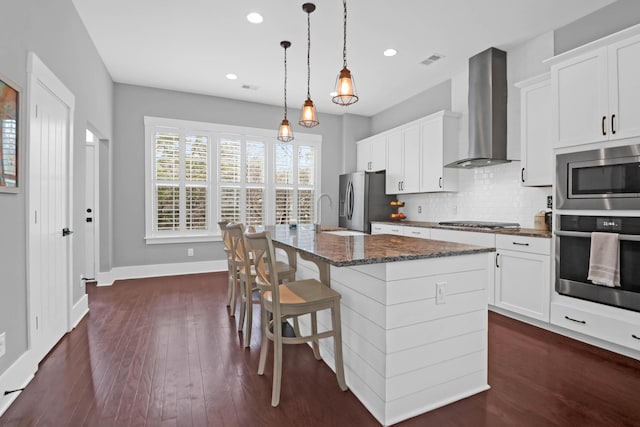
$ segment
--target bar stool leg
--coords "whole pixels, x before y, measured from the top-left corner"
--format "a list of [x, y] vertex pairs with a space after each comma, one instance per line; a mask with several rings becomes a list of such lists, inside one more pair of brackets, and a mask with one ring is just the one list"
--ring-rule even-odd
[[[314, 356], [317, 360], [321, 360], [322, 359], [320, 354], [319, 347], [318, 339], [314, 338], [312, 341], [312, 347], [314, 355]], [[312, 336], [316, 337], [317, 333], [317, 312], [313, 312], [312, 311], [311, 316]]]
[[344, 374], [342, 347], [341, 322], [340, 307], [340, 301], [338, 300], [331, 309], [332, 325], [334, 332], [333, 340], [334, 342], [334, 350], [336, 374], [337, 379], [340, 389], [344, 391], [348, 390], [345, 379]]

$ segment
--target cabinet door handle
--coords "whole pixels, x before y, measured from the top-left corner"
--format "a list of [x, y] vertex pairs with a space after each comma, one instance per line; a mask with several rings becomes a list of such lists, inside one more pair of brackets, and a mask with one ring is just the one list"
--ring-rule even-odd
[[500, 268], [498, 260], [499, 258], [499, 253], [496, 253], [495, 262], [495, 264], [496, 268]]
[[521, 168], [521, 182], [523, 183], [525, 182], [524, 175], [525, 168]]
[[443, 179], [441, 176], [439, 179], [439, 188], [443, 188], [442, 182], [443, 184]]
[[580, 320], [574, 319], [565, 315], [564, 318], [570, 321], [581, 324], [586, 324], [586, 321], [582, 320]]
[[516, 241], [512, 242], [513, 245], [524, 246], [529, 246], [529, 243], [525, 243], [515, 242]]
[[640, 337], [634, 334], [632, 334], [632, 338], [639, 340], [640, 340]]
[[606, 132], [605, 127], [606, 116], [603, 116], [602, 118], [601, 125], [602, 135], [605, 136], [606, 136]]
[[616, 115], [614, 114], [612, 114], [611, 119], [611, 128], [612, 134], [615, 134], [616, 132], [615, 128], [614, 121]]

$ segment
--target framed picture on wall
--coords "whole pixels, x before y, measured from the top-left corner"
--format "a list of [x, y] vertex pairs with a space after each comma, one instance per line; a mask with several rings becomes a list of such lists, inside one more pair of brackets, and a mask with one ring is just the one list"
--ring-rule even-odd
[[20, 128], [20, 91], [16, 85], [8, 79], [0, 75], [0, 192], [11, 193], [17, 193], [20, 185], [18, 156], [19, 152]]

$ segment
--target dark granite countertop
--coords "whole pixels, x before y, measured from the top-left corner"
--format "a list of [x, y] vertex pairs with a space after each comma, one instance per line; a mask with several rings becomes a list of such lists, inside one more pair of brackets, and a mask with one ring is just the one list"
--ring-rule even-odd
[[440, 225], [436, 222], [427, 222], [402, 220], [400, 221], [373, 221], [371, 222], [398, 225], [427, 228], [431, 228], [455, 230], [471, 232], [475, 232], [512, 235], [521, 236], [545, 238], [552, 238], [552, 231], [523, 228], [487, 228], [465, 227], [444, 226]]
[[316, 233], [311, 225], [300, 225], [294, 230], [285, 225], [277, 226], [257, 227], [258, 231], [265, 229], [270, 231], [273, 242], [294, 249], [338, 267], [442, 257], [491, 252], [495, 252], [494, 248], [401, 236], [379, 235], [370, 235], [366, 234], [345, 236], [332, 234], [325, 232], [345, 230], [337, 227], [331, 227], [323, 228], [324, 232]]

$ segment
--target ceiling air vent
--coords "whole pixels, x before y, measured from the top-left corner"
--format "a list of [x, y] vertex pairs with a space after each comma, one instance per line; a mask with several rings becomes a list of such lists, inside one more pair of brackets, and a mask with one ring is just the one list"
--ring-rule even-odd
[[434, 53], [426, 59], [420, 63], [426, 66], [430, 65], [435, 62], [443, 58], [445, 56], [444, 55], [436, 53]]

